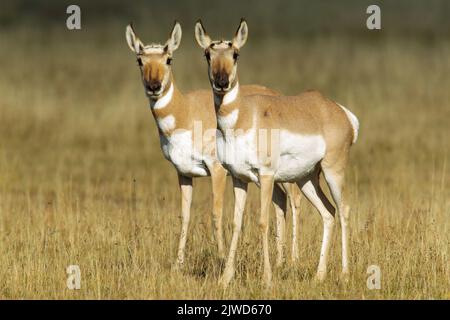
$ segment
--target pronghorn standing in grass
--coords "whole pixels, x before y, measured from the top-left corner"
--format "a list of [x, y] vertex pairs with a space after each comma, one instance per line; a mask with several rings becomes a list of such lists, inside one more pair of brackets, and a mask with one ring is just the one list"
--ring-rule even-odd
[[[269, 257], [268, 234], [268, 215], [275, 182], [295, 182], [322, 216], [324, 229], [319, 263], [316, 278], [322, 281], [326, 275], [327, 261], [334, 224], [335, 209], [323, 192], [319, 184], [319, 173], [323, 173], [340, 216], [342, 231], [342, 272], [346, 277], [349, 271], [348, 260], [348, 228], [349, 208], [344, 203], [342, 192], [344, 181], [344, 173], [351, 145], [356, 142], [359, 124], [357, 118], [346, 108], [326, 98], [316, 91], [309, 91], [297, 96], [265, 96], [261, 95], [243, 96], [238, 82], [237, 63], [240, 49], [247, 41], [248, 29], [246, 22], [242, 20], [232, 41], [212, 41], [199, 20], [196, 25], [195, 34], [197, 41], [204, 51], [208, 66], [208, 74], [213, 91], [218, 127], [221, 133], [218, 137], [218, 146], [223, 145], [224, 151], [218, 150], [220, 160], [234, 177], [235, 188], [239, 190], [235, 199], [235, 223], [232, 242], [226, 266], [220, 281], [225, 287], [234, 275], [234, 262], [238, 237], [241, 229], [242, 215], [247, 193], [247, 183], [254, 182], [260, 186], [261, 213], [259, 223], [262, 235], [264, 262], [264, 273], [263, 278], [266, 285], [270, 285], [272, 275]], [[267, 139], [268, 131], [272, 139]]]
[[[169, 40], [163, 45], [158, 44], [144, 45], [136, 35], [131, 25], [126, 27], [126, 39], [130, 48], [136, 55], [146, 95], [150, 101], [150, 107], [158, 128], [161, 147], [164, 155], [175, 167], [178, 173], [178, 179], [181, 192], [181, 209], [182, 225], [176, 266], [183, 266], [192, 197], [192, 177], [211, 176], [213, 196], [213, 217], [219, 254], [222, 258], [225, 255], [222, 226], [223, 201], [226, 179], [226, 171], [218, 160], [216, 154], [216, 131], [217, 125], [212, 94], [210, 90], [200, 90], [182, 94], [177, 88], [172, 74], [171, 67], [173, 52], [178, 48], [182, 35], [181, 25], [176, 22], [171, 32]], [[242, 88], [242, 94], [277, 94], [276, 92], [261, 86], [250, 85]]]

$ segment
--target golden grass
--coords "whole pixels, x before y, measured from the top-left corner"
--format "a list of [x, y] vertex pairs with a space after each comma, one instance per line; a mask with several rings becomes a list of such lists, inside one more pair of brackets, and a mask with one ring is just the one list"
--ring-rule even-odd
[[[238, 254], [236, 278], [225, 293], [216, 284], [222, 267], [217, 257], [212, 227], [210, 183], [207, 178], [195, 181], [193, 208], [187, 248], [187, 267], [182, 273], [173, 273], [170, 267], [175, 258], [179, 229], [179, 197], [175, 170], [161, 155], [155, 125], [142, 90], [134, 58], [126, 46], [122, 27], [103, 30], [110, 37], [103, 41], [86, 31], [75, 33], [43, 33], [20, 30], [4, 32], [0, 54], [0, 224], [0, 298], [128, 299], [181, 298], [367, 299], [450, 298], [450, 188], [449, 137], [448, 120], [450, 116], [450, 41], [437, 41], [430, 43], [388, 37], [376, 42], [331, 36], [314, 39], [251, 41], [242, 52], [239, 69], [242, 83], [262, 83], [291, 95], [314, 87], [348, 107], [360, 118], [360, 137], [352, 151], [347, 177], [347, 192], [351, 207], [351, 278], [348, 284], [339, 282], [340, 260], [340, 229], [337, 225], [331, 252], [329, 278], [319, 286], [312, 282], [319, 256], [322, 231], [321, 218], [304, 200], [301, 207], [300, 264], [286, 266], [275, 272], [273, 290], [266, 292], [261, 287], [261, 252], [257, 226], [258, 196], [255, 187], [251, 187]], [[174, 61], [175, 78], [182, 90], [208, 86], [203, 57], [187, 31]], [[72, 264], [79, 265], [82, 273], [81, 290], [66, 289], [66, 267]], [[382, 290], [367, 290], [367, 266], [380, 265], [382, 273]], [[224, 216], [227, 244], [230, 240], [233, 201], [229, 182]], [[271, 219], [272, 247], [275, 237], [273, 213]]]

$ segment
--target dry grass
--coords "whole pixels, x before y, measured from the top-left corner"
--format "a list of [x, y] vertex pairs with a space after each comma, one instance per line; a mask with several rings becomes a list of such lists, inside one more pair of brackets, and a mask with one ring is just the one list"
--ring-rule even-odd
[[[171, 272], [179, 234], [179, 198], [175, 172], [160, 152], [156, 129], [140, 84], [134, 60], [126, 45], [121, 24], [101, 31], [110, 36], [100, 42], [89, 31], [52, 33], [17, 29], [3, 32], [0, 54], [0, 116], [0, 298], [62, 298], [66, 299], [91, 298], [281, 298], [339, 298], [362, 299], [449, 298], [450, 290], [450, 177], [448, 120], [450, 116], [450, 41], [425, 42], [387, 37], [379, 41], [357, 40], [343, 36], [326, 36], [313, 39], [251, 41], [243, 50], [240, 63], [241, 83], [259, 82], [293, 95], [313, 86], [357, 113], [361, 123], [360, 138], [352, 151], [346, 189], [351, 205], [351, 281], [346, 285], [339, 282], [340, 258], [339, 224], [331, 250], [329, 279], [319, 286], [311, 282], [318, 260], [322, 229], [320, 216], [304, 201], [301, 208], [300, 265], [287, 265], [275, 273], [273, 291], [265, 292], [261, 286], [261, 252], [257, 229], [258, 201], [256, 189], [251, 188], [238, 255], [237, 278], [225, 293], [215, 285], [222, 267], [216, 256], [215, 242], [212, 235], [210, 182], [206, 178], [195, 181], [194, 200], [187, 252], [187, 268], [181, 273]], [[175, 77], [182, 90], [208, 86], [204, 62], [187, 28], [183, 44], [174, 61]], [[82, 274], [82, 289], [74, 292], [66, 288], [66, 266], [79, 264]], [[374, 263], [382, 269], [382, 290], [369, 291], [366, 286], [366, 268]], [[232, 193], [228, 184], [225, 213], [226, 239], [231, 237]], [[275, 239], [272, 214], [272, 246]]]

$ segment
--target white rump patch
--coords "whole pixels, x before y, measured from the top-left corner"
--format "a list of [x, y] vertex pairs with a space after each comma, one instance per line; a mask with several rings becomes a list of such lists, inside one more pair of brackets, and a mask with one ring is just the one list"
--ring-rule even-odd
[[338, 103], [337, 103], [344, 111], [346, 114], [352, 126], [353, 130], [353, 139], [352, 143], [354, 143], [357, 141], [359, 128], [359, 122], [356, 116], [345, 107], [342, 105]]
[[172, 98], [174, 89], [173, 87], [173, 83], [171, 83], [170, 87], [167, 93], [162, 97], [155, 102], [151, 100], [151, 107], [154, 109], [160, 109], [166, 107], [170, 102]]

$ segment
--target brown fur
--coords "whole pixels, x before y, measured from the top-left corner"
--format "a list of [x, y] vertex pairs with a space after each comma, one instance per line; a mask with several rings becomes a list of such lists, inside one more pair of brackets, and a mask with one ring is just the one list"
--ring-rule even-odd
[[235, 127], [236, 128], [247, 130], [253, 127], [253, 119], [255, 115], [257, 120], [256, 128], [281, 128], [296, 133], [311, 135], [322, 135], [326, 141], [327, 147], [327, 153], [334, 158], [343, 151], [347, 151], [352, 143], [353, 137], [353, 128], [347, 116], [340, 106], [325, 97], [318, 91], [309, 91], [296, 96], [281, 96], [253, 95], [243, 96], [239, 93], [235, 101], [225, 106], [221, 106], [217, 113], [221, 116], [225, 116], [237, 108], [239, 108], [239, 117]]
[[162, 82], [165, 72], [163, 64], [157, 61], [152, 61], [148, 63], [146, 63], [143, 67], [143, 75], [144, 79], [148, 84], [152, 81], [157, 81]]
[[[175, 119], [175, 126], [174, 130], [181, 129], [193, 130], [194, 126], [194, 121], [201, 121], [203, 131], [210, 129], [216, 129], [217, 125], [216, 114], [214, 108], [213, 96], [210, 90], [197, 90], [182, 94], [178, 89], [172, 78], [172, 82], [174, 85], [174, 93], [171, 101], [165, 108], [159, 109], [151, 109], [155, 119], [167, 117], [168, 115], [172, 115]], [[277, 92], [264, 86], [254, 85], [241, 86], [242, 94], [243, 96], [250, 95], [261, 94], [274, 96], [280, 94]], [[206, 144], [212, 141], [204, 141], [203, 145], [206, 149]], [[172, 133], [167, 131], [166, 135], [170, 135]]]

